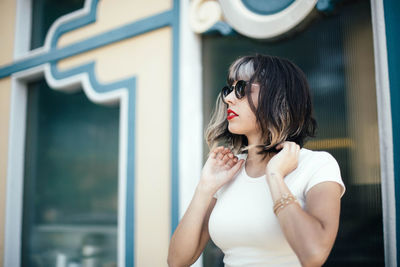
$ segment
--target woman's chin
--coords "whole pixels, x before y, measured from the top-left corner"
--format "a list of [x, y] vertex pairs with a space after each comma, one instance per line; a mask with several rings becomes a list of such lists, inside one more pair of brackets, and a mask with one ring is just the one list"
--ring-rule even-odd
[[233, 134], [244, 134], [240, 131], [241, 130], [236, 128], [238, 127], [234, 127], [230, 122], [228, 125], [228, 131]]

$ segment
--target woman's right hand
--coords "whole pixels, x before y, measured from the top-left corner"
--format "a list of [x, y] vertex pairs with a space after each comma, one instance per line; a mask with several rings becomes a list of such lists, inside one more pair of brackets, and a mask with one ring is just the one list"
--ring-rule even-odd
[[218, 191], [218, 189], [231, 180], [240, 169], [244, 162], [243, 158], [240, 160], [235, 156], [234, 156], [230, 149], [221, 146], [214, 149], [210, 154], [202, 170], [202, 173], [199, 185], [202, 189], [213, 195]]

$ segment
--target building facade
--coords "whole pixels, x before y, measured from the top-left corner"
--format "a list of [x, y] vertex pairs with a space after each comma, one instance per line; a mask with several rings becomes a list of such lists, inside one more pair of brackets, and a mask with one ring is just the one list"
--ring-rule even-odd
[[[338, 160], [347, 190], [343, 198], [340, 228], [335, 245], [326, 265], [331, 266], [397, 266], [398, 212], [399, 191], [400, 77], [397, 72], [400, 66], [400, 22], [396, 19], [400, 6], [396, 0], [287, 0], [283, 1], [221, 0], [153, 0], [149, 1], [105, 0], [5, 0], [0, 3], [1, 36], [0, 65], [0, 232], [0, 266], [166, 266], [169, 240], [190, 202], [198, 181], [204, 159], [208, 152], [203, 135], [219, 90], [224, 85], [229, 64], [240, 55], [262, 53], [290, 58], [303, 69], [310, 83], [317, 122], [319, 126], [318, 135], [304, 146], [310, 149], [328, 151]], [[210, 241], [203, 255], [193, 266], [221, 266], [223, 253]]]

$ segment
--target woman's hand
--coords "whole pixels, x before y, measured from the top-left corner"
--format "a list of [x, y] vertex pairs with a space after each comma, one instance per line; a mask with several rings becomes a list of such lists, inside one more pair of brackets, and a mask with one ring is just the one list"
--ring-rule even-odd
[[219, 188], [232, 179], [239, 170], [243, 164], [244, 160], [240, 160], [227, 148], [222, 146], [213, 150], [210, 154], [202, 170], [202, 173], [199, 185], [200, 186], [211, 194], [215, 194]]
[[278, 150], [282, 148], [283, 149], [271, 158], [266, 167], [266, 173], [276, 173], [281, 175], [281, 177], [284, 177], [290, 173], [297, 168], [299, 155], [300, 147], [299, 145], [290, 141], [286, 141], [276, 146]]

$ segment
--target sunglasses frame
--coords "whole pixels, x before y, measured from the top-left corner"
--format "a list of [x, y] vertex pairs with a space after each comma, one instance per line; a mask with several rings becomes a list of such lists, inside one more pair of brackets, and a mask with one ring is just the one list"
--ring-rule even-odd
[[[225, 100], [226, 97], [233, 91], [235, 91], [235, 95], [237, 99], [242, 99], [245, 95], [245, 89], [248, 83], [248, 82], [243, 80], [239, 80], [236, 84], [231, 86], [227, 85], [222, 88], [221, 91], [221, 98], [224, 103], [227, 104], [227, 103]], [[228, 93], [224, 94], [224, 90], [225, 91], [229, 89]], [[241, 93], [240, 91], [241, 89]]]

